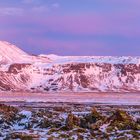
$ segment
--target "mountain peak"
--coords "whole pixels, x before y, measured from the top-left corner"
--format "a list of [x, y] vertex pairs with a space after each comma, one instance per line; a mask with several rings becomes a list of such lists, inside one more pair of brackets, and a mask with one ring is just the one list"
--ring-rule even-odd
[[14, 45], [8, 42], [4, 41], [0, 41], [0, 61], [5, 62], [3, 63], [16, 62], [18, 58], [19, 60], [22, 56], [27, 55], [29, 55]]
[[50, 59], [37, 56], [33, 56], [28, 54], [20, 49], [16, 46], [8, 42], [4, 41], [0, 41], [0, 62], [1, 64], [14, 63], [30, 63], [43, 62], [47, 63], [50, 62]]
[[21, 54], [26, 55], [28, 54], [26, 53], [20, 49], [16, 46], [6, 41], [0, 41], [0, 51], [8, 50], [6, 51], [10, 52], [8, 51], [14, 51], [15, 53], [15, 51]]

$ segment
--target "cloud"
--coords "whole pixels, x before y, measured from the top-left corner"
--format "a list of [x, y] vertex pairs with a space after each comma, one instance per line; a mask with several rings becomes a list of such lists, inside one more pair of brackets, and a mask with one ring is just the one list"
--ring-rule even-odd
[[140, 15], [138, 14], [128, 13], [117, 13], [114, 17], [114, 13], [110, 14], [98, 14], [94, 13], [90, 14], [82, 14], [81, 12], [81, 15], [76, 15], [62, 16], [57, 15], [53, 16], [49, 16], [45, 19], [40, 20], [40, 22], [39, 24], [44, 28], [46, 27], [49, 31], [77, 35], [118, 35], [128, 37], [134, 37], [140, 35], [139, 25], [140, 23], [140, 19], [139, 21]]
[[40, 13], [45, 12], [49, 12], [49, 7], [47, 6], [36, 6], [31, 8], [31, 12], [34, 12], [39, 14]]
[[106, 2], [111, 4], [115, 3], [113, 4], [126, 4], [127, 5], [128, 4], [133, 5], [140, 4], [140, 1], [138, 0], [112, 0], [114, 1], [110, 0], [102, 1], [105, 3]]
[[39, 0], [22, 0], [22, 3], [25, 4], [34, 4], [39, 3]]
[[[85, 54], [85, 53], [90, 55], [93, 54], [98, 54], [102, 52], [99, 52], [102, 47], [103, 52], [107, 51], [108, 49], [104, 47], [105, 45], [105, 44], [99, 41], [95, 41], [95, 40], [87, 42], [85, 41], [72, 41], [66, 40], [68, 41], [64, 40], [66, 41], [52, 39], [42, 38], [32, 39], [34, 38], [28, 38], [29, 43], [30, 41], [31, 46], [38, 47], [42, 52], [43, 53], [47, 53], [45, 54], [51, 53], [55, 53], [59, 55], [79, 55], [77, 54], [81, 55]], [[75, 51], [75, 50], [79, 50], [80, 51]]]
[[[2, 22], [5, 23], [5, 26], [9, 26], [9, 23], [14, 26], [15, 25], [19, 25], [20, 28], [22, 24], [22, 28], [19, 30], [25, 30], [25, 28], [31, 32], [34, 31], [39, 32], [39, 34], [43, 34], [49, 32], [57, 33], [59, 34], [60, 33], [64, 35], [66, 34], [80, 36], [93, 36], [91, 35], [98, 36], [100, 35], [105, 36], [111, 36], [111, 35], [115, 36], [119, 36], [129, 38], [134, 38], [140, 36], [140, 31], [139, 27], [140, 23], [140, 14], [131, 12], [129, 14], [124, 12], [125, 13], [116, 13], [114, 17], [114, 13], [104, 14], [100, 14], [94, 13], [77, 15], [67, 15], [69, 16], [56, 14], [54, 15], [49, 15], [50, 10], [46, 8], [48, 7], [35, 7], [34, 9], [23, 16], [22, 17], [18, 17], [18, 19], [14, 18], [9, 18], [1, 19]], [[32, 15], [36, 13], [36, 16], [32, 16]], [[48, 14], [44, 18], [44, 13], [45, 15]], [[19, 26], [15, 27], [18, 28], [18, 27]]]
[[14, 15], [18, 16], [23, 14], [24, 10], [22, 8], [12, 7], [6, 7], [2, 8], [1, 6], [0, 11], [0, 15], [3, 16], [8, 15], [9, 16]]
[[58, 3], [54, 3], [53, 2], [52, 7], [57, 8], [61, 7], [60, 6], [60, 4]]

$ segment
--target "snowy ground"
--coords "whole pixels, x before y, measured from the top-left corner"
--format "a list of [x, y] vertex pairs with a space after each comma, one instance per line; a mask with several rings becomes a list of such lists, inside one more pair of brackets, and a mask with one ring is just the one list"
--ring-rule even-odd
[[129, 140], [136, 139], [140, 139], [140, 93], [17, 93], [1, 92], [0, 95], [0, 140], [4, 140], [19, 139], [19, 140], [26, 139], [49, 140], [91, 140], [106, 139], [110, 140], [117, 139], [125, 139]]
[[1, 92], [0, 95], [0, 101], [17, 101], [34, 102], [63, 102], [80, 103], [94, 103], [111, 104], [115, 104], [140, 105], [140, 93], [71, 93], [73, 92], [69, 93], [21, 93], [17, 92], [12, 93], [6, 92]]
[[140, 139], [140, 105], [109, 105], [97, 104], [63, 103], [57, 103], [49, 102], [51, 103], [31, 102], [5, 102], [4, 104], [0, 102], [0, 140], [59, 140], [103, 140], [132, 140], [132, 139], [136, 140]]

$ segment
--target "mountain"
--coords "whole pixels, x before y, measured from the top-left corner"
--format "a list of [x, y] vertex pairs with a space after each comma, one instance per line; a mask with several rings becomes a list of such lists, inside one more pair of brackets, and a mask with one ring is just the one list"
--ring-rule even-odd
[[35, 92], [39, 91], [46, 92], [58, 91], [79, 92], [86, 92], [84, 91], [93, 92], [131, 92], [140, 91], [140, 57], [123, 57], [101, 56], [58, 56], [53, 54], [47, 55], [32, 56], [19, 49], [19, 48], [7, 42], [0, 41], [0, 90], [5, 91], [28, 91]]
[[[46, 59], [42, 58], [44, 57], [36, 56], [32, 56], [26, 53], [14, 45], [9, 43], [5, 41], [0, 41], [0, 64], [4, 64], [15, 63], [27, 63], [42, 62], [46, 62]], [[50, 61], [48, 58], [48, 62]]]

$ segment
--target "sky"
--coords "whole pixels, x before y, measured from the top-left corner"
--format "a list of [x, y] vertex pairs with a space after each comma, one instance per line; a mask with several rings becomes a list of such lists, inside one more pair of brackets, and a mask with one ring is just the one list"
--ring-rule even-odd
[[121, 55], [130, 56], [140, 56], [140, 0], [0, 0], [0, 40], [8, 41], [14, 44], [25, 51], [31, 54], [46, 54], [69, 55], [96, 55], [123, 56]]

